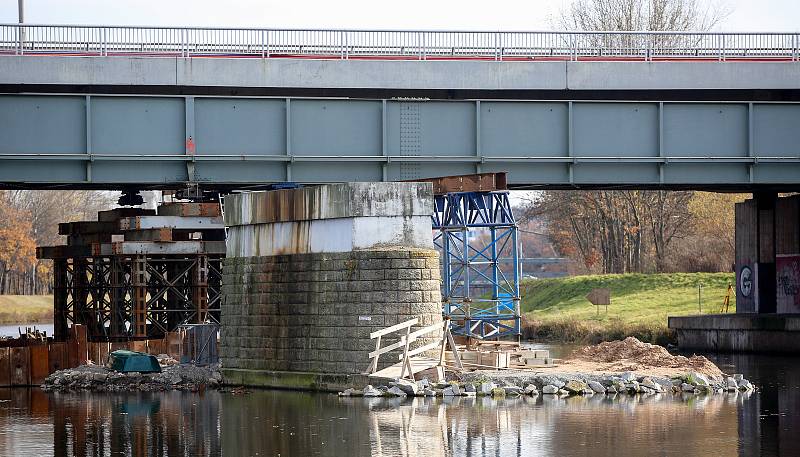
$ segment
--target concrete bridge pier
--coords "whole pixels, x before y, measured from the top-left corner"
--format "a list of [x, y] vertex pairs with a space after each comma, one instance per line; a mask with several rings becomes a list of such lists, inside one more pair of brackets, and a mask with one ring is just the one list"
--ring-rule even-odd
[[[417, 328], [442, 322], [438, 253], [433, 248], [431, 218], [433, 200], [431, 183], [350, 183], [230, 195], [225, 198], [225, 223], [228, 228], [227, 256], [223, 268], [221, 361], [226, 383], [256, 386], [336, 391], [355, 385], [363, 386], [367, 381], [364, 375], [370, 364], [368, 354], [375, 349], [375, 341], [368, 338], [371, 332], [414, 318], [420, 319]], [[396, 351], [382, 356], [383, 367], [397, 361]]]
[[757, 192], [753, 198], [736, 205], [736, 250], [736, 314], [675, 317], [669, 318], [669, 327], [676, 331], [678, 342], [681, 348], [730, 351], [785, 352], [797, 353], [800, 349], [800, 195], [781, 197], [775, 192]]

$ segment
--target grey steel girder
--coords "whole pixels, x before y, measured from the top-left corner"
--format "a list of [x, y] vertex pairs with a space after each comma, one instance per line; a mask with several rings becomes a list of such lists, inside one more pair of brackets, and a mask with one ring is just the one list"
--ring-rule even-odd
[[389, 181], [506, 170], [511, 187], [549, 188], [594, 187], [749, 189], [766, 186], [786, 190], [800, 188], [800, 102], [643, 102], [463, 100], [279, 98], [203, 96], [89, 95], [64, 95], [0, 94], [0, 187], [177, 188], [193, 182], [211, 188], [247, 187], [285, 181], [324, 183], [350, 181]]

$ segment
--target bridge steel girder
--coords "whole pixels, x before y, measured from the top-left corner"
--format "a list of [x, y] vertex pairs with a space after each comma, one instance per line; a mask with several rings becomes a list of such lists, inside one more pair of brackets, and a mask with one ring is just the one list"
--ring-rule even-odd
[[179, 188], [191, 182], [218, 189], [243, 188], [277, 182], [323, 183], [349, 181], [389, 181], [506, 170], [511, 188], [684, 188], [718, 190], [800, 189], [800, 142], [796, 141], [800, 118], [800, 102], [559, 101], [360, 99], [199, 96], [0, 94], [0, 187], [33, 188]]

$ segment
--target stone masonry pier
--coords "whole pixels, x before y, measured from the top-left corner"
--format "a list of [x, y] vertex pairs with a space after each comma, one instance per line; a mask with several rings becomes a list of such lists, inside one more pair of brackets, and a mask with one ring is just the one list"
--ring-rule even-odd
[[[442, 321], [438, 254], [433, 250], [430, 221], [432, 190], [429, 184], [370, 184], [354, 183], [228, 196], [225, 202], [225, 217], [229, 232], [228, 254], [224, 266], [222, 314], [221, 362], [227, 383], [272, 387], [332, 390], [364, 382], [360, 375], [369, 368], [368, 353], [376, 348], [368, 333], [414, 318], [419, 318], [419, 328]], [[386, 366], [396, 359], [394, 352], [382, 358]]]

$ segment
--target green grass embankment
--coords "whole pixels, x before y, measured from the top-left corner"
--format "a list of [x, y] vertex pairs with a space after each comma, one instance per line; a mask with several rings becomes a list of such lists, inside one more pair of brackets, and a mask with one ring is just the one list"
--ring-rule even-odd
[[[667, 326], [667, 316], [699, 314], [698, 303], [698, 282], [703, 284], [701, 302], [703, 314], [719, 313], [729, 283], [734, 281], [734, 273], [673, 273], [669, 274], [637, 274], [580, 276], [554, 279], [526, 280], [521, 285], [522, 299], [521, 308], [523, 316], [523, 337], [539, 341], [576, 342], [594, 343], [634, 336], [643, 341], [664, 344], [672, 342], [672, 336]], [[611, 306], [598, 309], [585, 298], [593, 288], [608, 288], [611, 292]], [[729, 312], [735, 312], [735, 297], [731, 296]]]
[[48, 323], [53, 322], [53, 295], [39, 296], [11, 295], [0, 295], [0, 324], [37, 323]]

